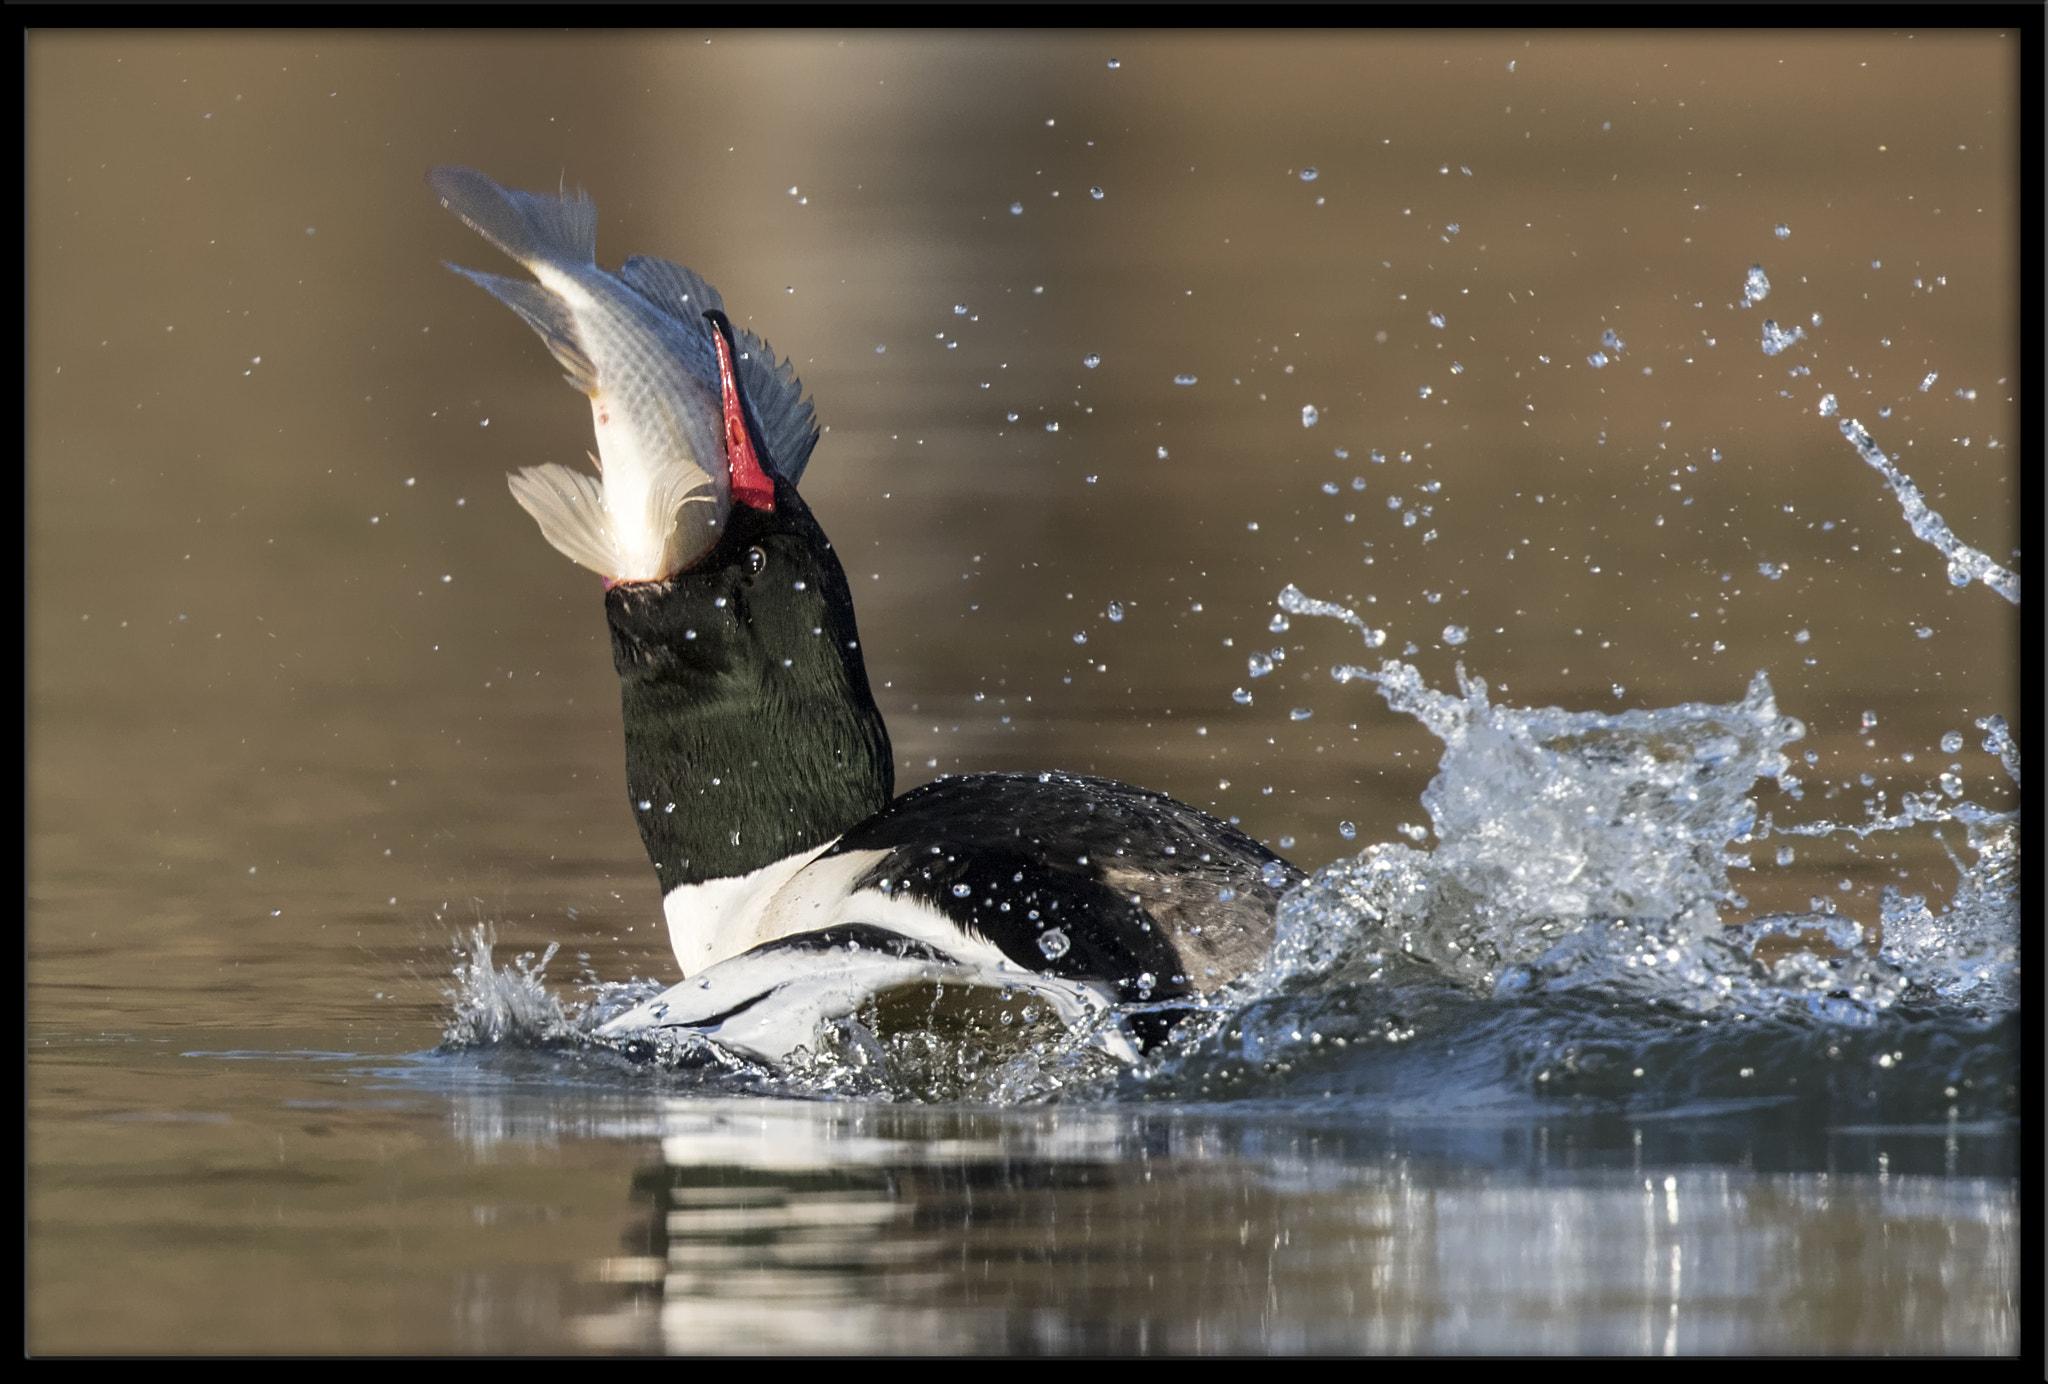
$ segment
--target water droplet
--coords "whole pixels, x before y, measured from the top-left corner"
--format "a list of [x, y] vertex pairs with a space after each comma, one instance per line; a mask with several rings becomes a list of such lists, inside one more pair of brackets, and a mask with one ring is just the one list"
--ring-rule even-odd
[[1921, 383], [1919, 387], [1920, 392], [1928, 392], [1931, 388], [1938, 378], [1938, 371], [1932, 371], [1927, 374]]
[[1960, 732], [1950, 730], [1941, 737], [1940, 745], [1944, 752], [1951, 753], [1959, 753], [1964, 747], [1964, 738]]
[[1763, 322], [1762, 349], [1767, 356], [1777, 356], [1796, 342], [1805, 338], [1804, 329], [1795, 323], [1789, 331], [1781, 330], [1775, 320], [1767, 319]]
[[1777, 238], [1783, 239], [1788, 238], [1791, 233], [1790, 226], [1783, 224], [1779, 224], [1774, 229], [1774, 233]]
[[1601, 352], [1595, 352], [1588, 357], [1588, 363], [1596, 369], [1605, 367], [1609, 362], [1607, 356]]
[[1052, 433], [1060, 431], [1060, 423], [1056, 420], [1048, 422], [1045, 426], [1045, 431]]
[[1878, 723], [1878, 718], [1875, 712], [1871, 710], [1865, 710], [1861, 716], [1861, 728], [1866, 732], [1875, 728]]
[[1313, 427], [1319, 422], [1319, 413], [1316, 407], [1312, 404], [1304, 405], [1301, 411], [1302, 425], [1306, 428]]
[[1319, 177], [1317, 168], [1311, 166], [1301, 169], [1299, 176], [1302, 181], [1307, 182], [1313, 182]]
[[1326, 481], [1321, 486], [1322, 492], [1329, 495], [1335, 495], [1339, 493], [1339, 489], [1336, 483]]
[[[1248, 666], [1249, 676], [1254, 679], [1267, 675], [1273, 670], [1273, 662], [1267, 654], [1254, 652], [1248, 658]], [[1249, 704], [1249, 694], [1238, 700]]]
[[1355, 839], [1357, 832], [1356, 826], [1353, 822], [1347, 820], [1338, 822], [1338, 830], [1341, 837], [1346, 840]]
[[1112, 58], [1107, 61], [1107, 68], [1111, 70], [1115, 70], [1120, 68], [1120, 59]]
[[1819, 411], [1822, 417], [1831, 417], [1835, 415], [1838, 405], [1836, 397], [1831, 393], [1823, 395], [1819, 403]]
[[1810, 630], [1803, 628], [1795, 632], [1794, 637], [1795, 643], [1801, 644], [1805, 644], [1809, 642], [1811, 638]]
[[1156, 457], [1161, 460], [1168, 459], [1169, 455], [1168, 449], [1164, 445], [1156, 447]]
[[1428, 312], [1428, 320], [1432, 326], [1442, 330], [1446, 325], [1446, 320], [1443, 314], [1435, 311]]
[[1177, 374], [1174, 378], [1174, 384], [1182, 386], [1193, 386], [1197, 381], [1197, 377], [1192, 374]]
[[1775, 863], [1780, 866], [1789, 866], [1794, 863], [1796, 856], [1795, 849], [1788, 845], [1778, 849], [1775, 856]]
[[1945, 793], [1952, 798], [1959, 798], [1963, 790], [1963, 784], [1961, 778], [1953, 772], [1946, 771], [1939, 775], [1939, 783]]
[[972, 891], [970, 886], [965, 883], [957, 883], [952, 886], [951, 891], [954, 897], [961, 898], [967, 897]]
[[1280, 887], [1286, 883], [1286, 868], [1281, 861], [1268, 861], [1261, 869], [1260, 875], [1261, 881], [1270, 887]]
[[1240, 687], [1233, 690], [1232, 700], [1241, 705], [1251, 705], [1253, 700], [1252, 694], [1246, 688]]
[[1090, 195], [1092, 199], [1101, 200], [1105, 195], [1104, 190], [1098, 186], [1090, 187]]
[[1039, 948], [1044, 956], [1049, 960], [1056, 961], [1067, 953], [1071, 944], [1066, 934], [1060, 928], [1050, 928], [1040, 934], [1037, 940]]
[[1018, 421], [1020, 415], [1015, 410], [1007, 413], [1006, 417], [1008, 422], [1014, 422]]
[[1455, 625], [1447, 625], [1442, 632], [1442, 639], [1445, 644], [1455, 646], [1461, 645], [1469, 638], [1466, 628]]
[[1744, 306], [1750, 306], [1767, 298], [1772, 287], [1761, 265], [1751, 266], [1745, 278], [1742, 301]]
[[1295, 844], [1295, 838], [1290, 835], [1284, 835], [1279, 838], [1278, 845], [1282, 850], [1292, 849]]
[[1089, 641], [1086, 631], [1077, 631], [1073, 636], [1073, 642], [1078, 645], [1085, 644]]
[[1113, 601], [1108, 604], [1106, 615], [1111, 622], [1121, 622], [1124, 617], [1124, 608], [1120, 602]]
[[1285, 613], [1276, 613], [1269, 619], [1269, 632], [1284, 632], [1290, 628], [1290, 623]]
[[1290, 719], [1297, 722], [1309, 719], [1313, 716], [1313, 710], [1308, 708], [1295, 708], [1290, 711]]
[[1083, 358], [1083, 362], [1084, 367], [1091, 369], [1097, 368], [1101, 362], [1099, 354], [1091, 353]]

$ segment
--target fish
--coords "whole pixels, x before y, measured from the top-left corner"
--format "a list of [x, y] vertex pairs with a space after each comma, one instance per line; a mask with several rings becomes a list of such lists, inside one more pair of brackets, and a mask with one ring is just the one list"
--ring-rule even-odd
[[729, 343], [719, 332], [725, 309], [720, 293], [694, 271], [667, 260], [635, 255], [612, 274], [596, 265], [597, 207], [584, 193], [510, 191], [475, 169], [447, 165], [429, 171], [427, 181], [442, 205], [530, 273], [532, 282], [446, 265], [512, 308], [541, 338], [572, 386], [589, 397], [595, 431], [597, 476], [557, 463], [525, 467], [507, 476], [510, 490], [556, 550], [613, 584], [667, 580], [711, 551], [734, 503], [770, 486], [748, 441], [747, 421], [768, 425], [778, 443], [768, 464], [794, 483], [818, 437], [813, 412], [788, 362], [777, 362], [767, 344], [737, 326]]

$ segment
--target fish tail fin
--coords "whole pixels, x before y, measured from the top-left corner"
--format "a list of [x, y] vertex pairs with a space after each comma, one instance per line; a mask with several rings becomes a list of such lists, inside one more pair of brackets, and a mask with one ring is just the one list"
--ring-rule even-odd
[[597, 370], [581, 343], [574, 316], [562, 298], [540, 284], [496, 276], [449, 264], [450, 269], [479, 285], [515, 311], [542, 338], [550, 352], [566, 371], [570, 383], [588, 396], [598, 391]]
[[608, 578], [619, 579], [625, 575], [609, 512], [605, 507], [602, 484], [597, 479], [556, 463], [523, 469], [506, 477], [513, 497], [537, 523], [548, 542], [573, 561]]
[[555, 196], [508, 190], [474, 169], [455, 165], [432, 169], [426, 178], [443, 205], [510, 257], [529, 267], [537, 263], [594, 264], [597, 213], [594, 204], [582, 193]]

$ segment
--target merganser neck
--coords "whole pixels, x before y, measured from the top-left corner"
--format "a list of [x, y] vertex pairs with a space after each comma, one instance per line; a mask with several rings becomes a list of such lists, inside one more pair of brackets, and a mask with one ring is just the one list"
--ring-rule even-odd
[[723, 537], [702, 562], [666, 581], [621, 583], [605, 593], [615, 666], [620, 676], [630, 806], [665, 894], [679, 885], [738, 876], [830, 840], [884, 807], [893, 796], [893, 761], [888, 733], [869, 689], [849, 588], [833, 548], [793, 486], [778, 476], [773, 513], [735, 505]]

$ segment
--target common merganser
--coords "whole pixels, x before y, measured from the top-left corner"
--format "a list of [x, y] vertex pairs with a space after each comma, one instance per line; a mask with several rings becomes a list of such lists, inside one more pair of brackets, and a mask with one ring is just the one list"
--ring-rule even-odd
[[586, 197], [508, 191], [474, 170], [446, 167], [427, 175], [442, 204], [534, 274], [537, 284], [457, 269], [520, 313], [592, 402], [602, 480], [555, 464], [511, 475], [511, 490], [560, 552], [605, 577], [605, 609], [622, 690], [628, 793], [663, 894], [666, 923], [684, 981], [598, 1030], [614, 1040], [685, 1028], [772, 1064], [813, 1039], [816, 1026], [906, 986], [1028, 991], [1070, 1026], [1094, 1019], [1095, 1042], [1127, 1058], [1154, 1044], [1185, 1010], [1172, 1005], [1214, 992], [1259, 964], [1271, 945], [1277, 902], [1302, 872], [1230, 825], [1161, 794], [1101, 779], [1058, 773], [947, 776], [895, 798], [891, 741], [869, 687], [849, 587], [834, 548], [797, 489], [820, 432], [792, 367], [724, 314], [721, 295], [688, 268], [635, 256], [614, 275], [595, 265], [595, 208]]

